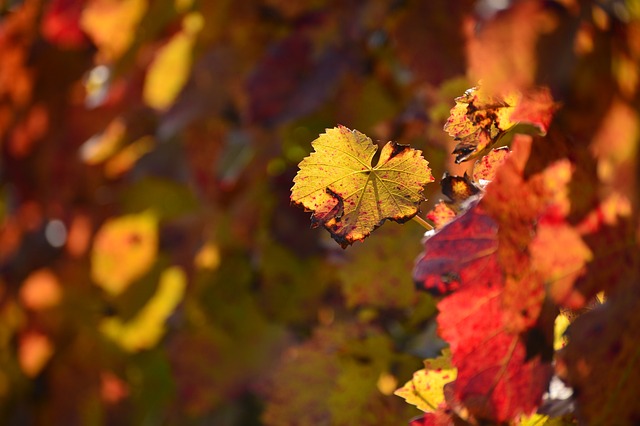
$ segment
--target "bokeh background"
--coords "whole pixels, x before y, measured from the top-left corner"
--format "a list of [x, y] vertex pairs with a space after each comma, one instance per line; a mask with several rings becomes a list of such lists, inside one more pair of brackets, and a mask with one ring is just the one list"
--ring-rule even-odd
[[[415, 291], [410, 272], [424, 231], [417, 223], [386, 224], [365, 241], [343, 251], [323, 229], [310, 229], [309, 214], [290, 206], [289, 193], [298, 162], [311, 152], [311, 142], [326, 129], [341, 124], [365, 133], [381, 145], [390, 139], [422, 150], [437, 179], [446, 171], [462, 172], [452, 164], [453, 141], [441, 130], [455, 98], [477, 82], [467, 80], [466, 40], [483, 22], [509, 5], [509, 1], [387, 0], [364, 1], [313, 0], [5, 0], [0, 2], [0, 135], [2, 142], [0, 213], [0, 423], [11, 425], [401, 425], [420, 412], [392, 393], [419, 368], [424, 357], [436, 355], [442, 346], [431, 322], [436, 309], [430, 296]], [[423, 213], [441, 196], [436, 182], [427, 187]]]

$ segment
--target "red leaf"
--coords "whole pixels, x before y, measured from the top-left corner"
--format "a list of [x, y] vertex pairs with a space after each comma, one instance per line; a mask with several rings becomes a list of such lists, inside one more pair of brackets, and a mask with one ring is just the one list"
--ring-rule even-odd
[[490, 16], [485, 22], [469, 22], [466, 27], [467, 37], [467, 49], [468, 71], [473, 80], [482, 80], [484, 85], [492, 90], [499, 89], [510, 90], [514, 88], [521, 90], [529, 87], [535, 82], [537, 66], [536, 45], [540, 36], [554, 28], [555, 24], [552, 8], [546, 8], [544, 2], [534, 1], [516, 1], [508, 8]]
[[433, 222], [434, 222], [436, 230], [437, 229], [441, 228], [455, 218], [457, 212], [451, 208], [448, 204], [443, 201], [439, 201], [434, 207], [427, 215], [427, 218]]
[[488, 154], [484, 156], [475, 163], [473, 168], [472, 177], [473, 181], [477, 182], [481, 180], [492, 181], [497, 173], [499, 166], [503, 164], [510, 152], [508, 147], [501, 147], [492, 150]]
[[533, 412], [538, 405], [550, 379], [551, 366], [541, 362], [539, 358], [528, 360], [525, 345], [518, 335], [508, 331], [509, 327], [502, 305], [502, 286], [488, 280], [487, 285], [469, 287], [459, 291], [441, 301], [438, 305], [440, 312], [438, 319], [439, 331], [442, 337], [450, 343], [454, 363], [458, 368], [458, 377], [453, 387], [455, 397], [460, 400], [474, 417], [500, 422], [509, 420], [519, 414]]
[[42, 19], [41, 29], [43, 35], [46, 40], [63, 48], [67, 48], [76, 49], [84, 47], [88, 44], [87, 39], [79, 24], [84, 1], [72, 0], [53, 0], [47, 8]]
[[422, 255], [418, 260], [413, 273], [414, 279], [419, 287], [435, 295], [443, 295], [465, 287], [483, 285], [487, 284], [487, 279], [500, 274], [495, 254], [497, 250], [497, 225], [488, 215], [479, 213], [477, 209], [472, 209], [457, 218], [425, 242], [425, 249]]
[[442, 404], [435, 413], [426, 413], [422, 416], [415, 418], [410, 421], [409, 426], [454, 426], [456, 423], [454, 419], [451, 414], [451, 410], [447, 408]]
[[537, 127], [542, 134], [546, 134], [556, 109], [550, 90], [546, 88], [535, 89], [524, 93], [522, 99], [517, 103], [513, 112], [510, 117], [512, 121], [531, 124]]

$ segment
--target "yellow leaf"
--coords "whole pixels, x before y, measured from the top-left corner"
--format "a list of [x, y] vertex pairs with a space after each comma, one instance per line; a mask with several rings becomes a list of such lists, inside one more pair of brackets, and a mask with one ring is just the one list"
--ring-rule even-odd
[[91, 271], [94, 282], [112, 295], [117, 295], [121, 293], [135, 280], [141, 277], [149, 270], [156, 258], [158, 247], [158, 218], [153, 212], [147, 211], [142, 213], [122, 216], [117, 218], [111, 219], [104, 223], [96, 235], [91, 258]]
[[129, 47], [134, 39], [138, 26], [148, 7], [147, 0], [91, 0], [84, 9], [80, 21], [81, 28], [88, 34], [99, 49], [100, 59], [105, 62], [112, 62], [118, 59]]
[[522, 416], [516, 420], [513, 424], [515, 426], [568, 426], [576, 424], [570, 416], [564, 417], [550, 417], [546, 415], [536, 413], [529, 416]]
[[106, 318], [100, 325], [100, 330], [124, 349], [130, 352], [134, 352], [150, 348], [156, 345], [164, 333], [164, 324], [184, 296], [187, 280], [184, 271], [178, 267], [171, 267], [162, 272], [157, 290], [148, 302], [141, 309], [131, 321], [125, 322], [118, 318]]
[[517, 123], [513, 122], [510, 118], [521, 96], [517, 93], [510, 93], [503, 97], [488, 96], [481, 88], [474, 87], [466, 91], [464, 95], [455, 99], [456, 105], [451, 109], [449, 118], [443, 129], [459, 143], [452, 152], [457, 155], [455, 162], [460, 163], [480, 156], [488, 152], [503, 134]]
[[555, 318], [554, 329], [554, 350], [559, 350], [566, 346], [568, 339], [564, 335], [567, 328], [570, 325], [570, 321], [568, 316], [564, 314], [560, 314]]
[[422, 192], [425, 185], [433, 180], [428, 164], [419, 151], [390, 141], [383, 147], [377, 165], [372, 167], [373, 157], [378, 149], [367, 136], [357, 131], [340, 126], [328, 130], [312, 143], [315, 151], [299, 164], [300, 169], [294, 180], [291, 197], [292, 202], [313, 212], [312, 223], [325, 227], [342, 247], [364, 239], [386, 220], [405, 222], [417, 214], [419, 205], [424, 199]]
[[444, 401], [444, 386], [449, 383], [455, 380], [457, 376], [457, 370], [451, 363], [451, 356], [449, 348], [442, 350], [442, 355], [434, 359], [429, 359], [425, 360], [425, 369], [420, 370], [415, 373], [412, 379], [407, 382], [403, 387], [395, 391], [395, 395], [402, 397], [409, 403], [426, 412], [432, 412], [436, 411], [438, 406]]
[[183, 18], [183, 29], [172, 37], [168, 43], [159, 49], [147, 72], [144, 85], [143, 96], [146, 103], [157, 110], [165, 110], [170, 107], [182, 89], [189, 76], [192, 63], [192, 53], [195, 37], [203, 25], [203, 17], [198, 13], [192, 13]]

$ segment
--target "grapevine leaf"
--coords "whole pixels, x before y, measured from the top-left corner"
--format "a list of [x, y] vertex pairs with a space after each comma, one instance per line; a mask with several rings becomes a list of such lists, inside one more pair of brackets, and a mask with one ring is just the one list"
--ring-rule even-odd
[[566, 346], [568, 341], [565, 334], [566, 330], [570, 323], [570, 318], [564, 313], [560, 313], [556, 318], [554, 322], [554, 350], [559, 350]]
[[545, 87], [534, 89], [526, 92], [517, 104], [509, 119], [514, 122], [525, 123], [535, 126], [542, 135], [546, 134], [552, 120], [554, 114], [557, 108], [554, 102], [549, 89]]
[[472, 178], [474, 182], [479, 182], [480, 180], [489, 181], [493, 180], [500, 165], [503, 164], [509, 154], [509, 149], [506, 147], [501, 147], [492, 150], [486, 155], [477, 161], [474, 165], [472, 173]]
[[456, 422], [457, 418], [453, 416], [450, 409], [443, 405], [439, 407], [437, 411], [433, 413], [427, 413], [421, 417], [415, 418], [410, 421], [409, 426], [454, 426], [459, 424], [462, 425], [467, 423], [463, 421]]
[[466, 200], [480, 192], [480, 189], [474, 184], [466, 173], [462, 176], [452, 176], [446, 173], [441, 181], [442, 193], [455, 203], [459, 203]]
[[192, 64], [192, 52], [196, 37], [203, 25], [203, 17], [198, 13], [191, 13], [183, 19], [182, 30], [173, 36], [168, 43], [159, 49], [147, 72], [143, 90], [143, 96], [146, 104], [160, 111], [165, 111], [172, 105], [188, 79]]
[[484, 155], [508, 129], [516, 124], [509, 119], [518, 99], [518, 94], [511, 94], [502, 98], [487, 95], [481, 88], [474, 87], [466, 91], [464, 95], [455, 99], [456, 104], [451, 110], [450, 115], [443, 129], [458, 142], [453, 152], [456, 156], [455, 162], [460, 163]]
[[414, 271], [414, 279], [418, 287], [436, 295], [444, 295], [463, 287], [487, 284], [486, 280], [490, 277], [499, 276], [499, 268], [495, 254], [497, 250], [497, 225], [491, 218], [486, 215], [470, 210], [457, 218], [425, 242], [424, 252], [417, 262]]
[[528, 359], [525, 345], [518, 334], [509, 333], [508, 316], [504, 315], [501, 286], [487, 280], [487, 285], [475, 285], [458, 291], [442, 300], [438, 305], [439, 310], [438, 325], [440, 334], [450, 345], [454, 364], [458, 369], [458, 377], [454, 385], [454, 394], [476, 418], [500, 422], [506, 421], [519, 414], [532, 412], [538, 405], [550, 379], [550, 366], [542, 362], [539, 357]]
[[344, 248], [356, 241], [361, 241], [386, 220], [391, 220], [402, 223], [417, 215], [419, 205], [424, 199], [422, 192], [425, 185], [433, 180], [427, 161], [422, 158], [420, 151], [390, 141], [383, 148], [376, 166], [370, 165], [377, 149], [369, 137], [357, 131], [340, 126], [328, 130], [312, 143], [315, 151], [299, 164], [300, 169], [294, 180], [291, 197], [292, 202], [314, 213], [311, 220], [315, 226], [322, 225], [329, 231], [334, 239]]
[[442, 355], [436, 358], [424, 360], [425, 368], [414, 373], [413, 378], [407, 382], [404, 386], [394, 392], [395, 394], [405, 399], [407, 403], [415, 405], [420, 409], [426, 412], [434, 412], [437, 408], [445, 399], [443, 390], [445, 385], [455, 380], [457, 373], [455, 368], [451, 363], [451, 355], [449, 349], [444, 349]]
[[619, 194], [614, 193], [593, 209], [577, 226], [582, 238], [593, 255], [593, 260], [586, 264], [586, 272], [575, 281], [574, 291], [580, 293], [585, 303], [602, 291], [608, 292], [616, 289], [619, 284], [635, 273], [635, 240], [633, 236], [635, 232], [635, 226], [631, 214], [631, 205], [627, 198]]
[[433, 222], [436, 229], [440, 229], [454, 218], [456, 217], [456, 211], [447, 203], [441, 200], [434, 207], [427, 215], [427, 218]]
[[[528, 262], [513, 256], [516, 251], [508, 223], [498, 222], [482, 210], [483, 200], [442, 229], [426, 242], [424, 255], [418, 260], [414, 277], [422, 288], [443, 294], [456, 290], [439, 303], [438, 325], [441, 337], [450, 343], [454, 364], [458, 369], [458, 378], [453, 385], [454, 395], [475, 417], [504, 422], [515, 415], [531, 412], [539, 402], [549, 380], [549, 366], [536, 357], [530, 359], [521, 333], [533, 325], [538, 317], [544, 288]], [[516, 172], [522, 158], [526, 158], [527, 151], [516, 145], [515, 156], [509, 161], [510, 166], [499, 174]], [[527, 189], [533, 192], [530, 206], [538, 207], [540, 197], [528, 185], [536, 186], [542, 178], [540, 177], [531, 183], [520, 180], [520, 190]], [[516, 274], [504, 266], [504, 262], [513, 260], [525, 268]], [[499, 255], [503, 251], [504, 261]], [[532, 229], [530, 224], [525, 228]]]
[[505, 133], [521, 123], [535, 126], [537, 133], [546, 134], [556, 108], [548, 88], [532, 89], [523, 94], [516, 91], [507, 92], [501, 95], [489, 94], [485, 88], [474, 87], [466, 91], [464, 95], [455, 99], [456, 104], [451, 110], [450, 115], [443, 129], [458, 142], [453, 152], [456, 156], [455, 162], [460, 163], [486, 154], [490, 149]]
[[577, 294], [572, 292], [573, 285], [577, 278], [585, 273], [586, 269], [585, 263], [592, 259], [592, 253], [582, 239], [576, 229], [563, 221], [559, 222], [544, 218], [539, 221], [535, 238], [529, 246], [532, 258], [533, 267], [537, 269], [550, 288], [550, 297], [557, 302], [572, 309], [581, 308], [584, 304], [584, 298]]

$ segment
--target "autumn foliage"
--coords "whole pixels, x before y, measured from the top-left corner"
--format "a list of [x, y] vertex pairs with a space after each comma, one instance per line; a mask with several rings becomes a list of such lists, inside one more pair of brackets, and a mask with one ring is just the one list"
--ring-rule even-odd
[[0, 423], [10, 425], [285, 425], [638, 424], [639, 343], [638, 152], [640, 97], [640, 5], [636, 0], [596, 1], [383, 0], [372, 2], [252, 0], [19, 0], [0, 3], [0, 387]]
[[[638, 290], [637, 195], [638, 51], [634, 35], [639, 16], [631, 12], [637, 3], [628, 2], [624, 13], [584, 2], [551, 5], [522, 0], [484, 20], [469, 36], [469, 76], [481, 83], [457, 98], [443, 129], [454, 139], [455, 164], [478, 159], [464, 176], [445, 175], [440, 183], [444, 197], [427, 215], [437, 230], [425, 233], [423, 252], [416, 261], [413, 274], [417, 287], [438, 296], [437, 331], [449, 347], [446, 368], [456, 374], [445, 381], [430, 373], [432, 360], [396, 393], [427, 413], [414, 425], [498, 424], [637, 424], [640, 412], [634, 402], [637, 356], [640, 352], [631, 311], [640, 294]], [[564, 337], [553, 325], [567, 322], [571, 322]], [[551, 43], [562, 43], [568, 50], [543, 49]], [[512, 149], [491, 149], [502, 142]], [[300, 163], [302, 174], [310, 164]], [[596, 372], [612, 366], [606, 375]], [[564, 387], [564, 394], [558, 395], [557, 386]]]

